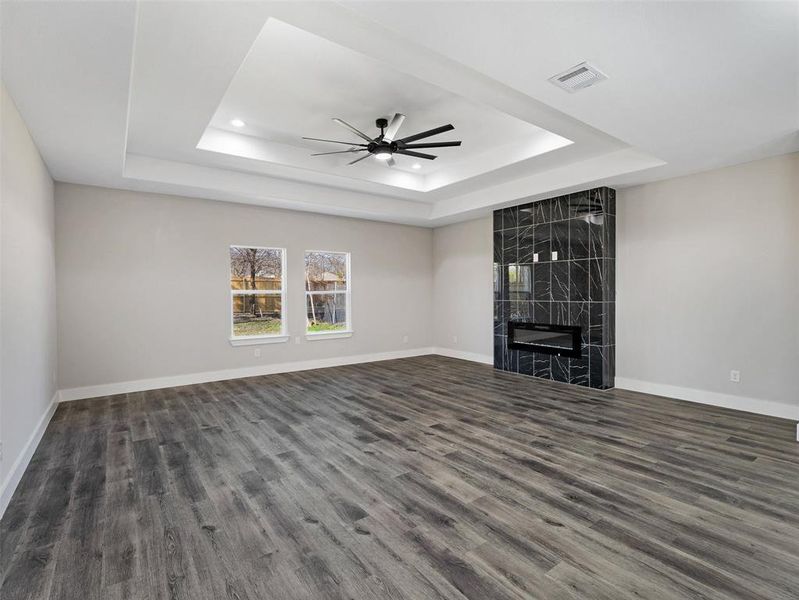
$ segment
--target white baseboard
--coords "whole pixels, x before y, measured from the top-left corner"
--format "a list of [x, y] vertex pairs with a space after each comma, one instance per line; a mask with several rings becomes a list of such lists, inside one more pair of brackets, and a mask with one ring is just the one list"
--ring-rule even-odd
[[439, 347], [432, 348], [432, 353], [444, 356], [481, 363], [493, 365], [493, 356], [477, 353], [462, 351], [449, 348]]
[[784, 403], [746, 397], [736, 396], [720, 393], [632, 379], [615, 377], [615, 388], [645, 393], [716, 406], [799, 421], [799, 405], [794, 406]]
[[53, 396], [49, 405], [29, 437], [24, 447], [14, 462], [0, 489], [0, 518], [2, 517], [31, 459], [55, 411], [58, 401], [58, 391]]
[[370, 354], [343, 356], [312, 360], [270, 364], [257, 366], [187, 374], [72, 388], [60, 390], [58, 398], [61, 402], [173, 387], [233, 379], [331, 367], [433, 354], [434, 348], [427, 347], [413, 349]]

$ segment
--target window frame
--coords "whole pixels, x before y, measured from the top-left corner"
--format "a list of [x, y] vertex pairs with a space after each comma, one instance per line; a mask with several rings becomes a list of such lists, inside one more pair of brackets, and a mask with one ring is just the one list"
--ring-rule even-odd
[[[287, 252], [286, 248], [276, 247], [268, 247], [252, 245], [231, 244], [228, 248], [228, 284], [229, 292], [228, 305], [229, 327], [229, 341], [232, 346], [243, 346], [287, 342], [290, 338], [287, 326]], [[281, 287], [279, 291], [271, 290], [233, 290], [230, 284], [231, 277], [230, 252], [232, 248], [238, 248], [262, 250], [279, 250], [281, 254]], [[234, 297], [243, 295], [264, 296], [280, 296], [281, 308], [280, 314], [281, 322], [281, 333], [272, 334], [245, 336], [234, 336]]]
[[[339, 339], [352, 337], [354, 331], [352, 319], [352, 282], [351, 253], [347, 251], [323, 250], [305, 250], [303, 256], [303, 285], [304, 291], [303, 300], [305, 304], [304, 312], [306, 325], [305, 330], [305, 336], [308, 341], [327, 339]], [[308, 291], [308, 284], [306, 266], [306, 261], [307, 255], [312, 253], [329, 254], [340, 254], [345, 256], [346, 274], [346, 290], [334, 291]], [[341, 330], [313, 332], [308, 332], [308, 296], [315, 295], [336, 294], [344, 294], [346, 305], [345, 311], [346, 317], [346, 322], [345, 329]]]

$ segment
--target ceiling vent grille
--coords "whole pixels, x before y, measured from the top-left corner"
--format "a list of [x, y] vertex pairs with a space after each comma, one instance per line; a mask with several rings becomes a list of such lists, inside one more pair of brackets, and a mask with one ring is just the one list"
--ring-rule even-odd
[[593, 85], [607, 79], [607, 76], [592, 65], [587, 62], [583, 62], [569, 69], [550, 78], [549, 81], [570, 93], [573, 93]]

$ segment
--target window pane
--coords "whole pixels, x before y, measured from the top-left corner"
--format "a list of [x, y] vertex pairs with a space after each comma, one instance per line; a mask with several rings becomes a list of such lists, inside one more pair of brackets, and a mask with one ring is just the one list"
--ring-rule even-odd
[[346, 320], [347, 316], [346, 311], [346, 294], [341, 293], [339, 294], [306, 294], [307, 314], [307, 332], [314, 332], [346, 330], [347, 326]]
[[334, 291], [347, 289], [347, 253], [308, 252], [305, 256], [306, 276], [306, 291]]
[[231, 290], [280, 290], [282, 282], [282, 249], [230, 247], [231, 276]]
[[281, 297], [277, 295], [264, 295], [248, 294], [246, 295], [234, 295], [232, 299], [233, 321], [233, 336], [252, 336], [275, 335], [281, 334]]

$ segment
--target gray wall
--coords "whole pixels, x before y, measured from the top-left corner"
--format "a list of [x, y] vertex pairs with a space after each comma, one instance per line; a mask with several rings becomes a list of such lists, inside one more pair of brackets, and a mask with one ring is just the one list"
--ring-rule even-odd
[[16, 461], [23, 460], [26, 447], [52, 402], [56, 389], [56, 329], [53, 182], [13, 102], [4, 87], [0, 86], [1, 119], [0, 124], [1, 153], [0, 166], [0, 397], [0, 438], [3, 443], [3, 459], [0, 465], [0, 479], [3, 483], [2, 491], [10, 491], [16, 483], [8, 480], [22, 473], [13, 471]]
[[[55, 187], [59, 334], [59, 387], [63, 389], [290, 362], [424, 348], [432, 344], [432, 231], [428, 229], [235, 204], [58, 183]], [[287, 343], [232, 348], [229, 342], [229, 249], [230, 244], [287, 247], [288, 326], [292, 339]], [[349, 339], [305, 340], [304, 257], [305, 249], [351, 251], [353, 336]]]
[[[799, 365], [799, 154], [792, 154], [618, 191], [617, 212], [617, 377], [750, 398], [755, 401], [794, 406], [799, 417], [799, 389], [796, 378]], [[741, 383], [729, 382], [732, 369], [741, 371]]]
[[489, 363], [493, 362], [492, 348], [493, 340], [492, 324], [493, 320], [492, 231], [491, 217], [480, 219], [434, 229], [434, 298], [433, 313], [435, 346], [448, 349], [463, 356]]

